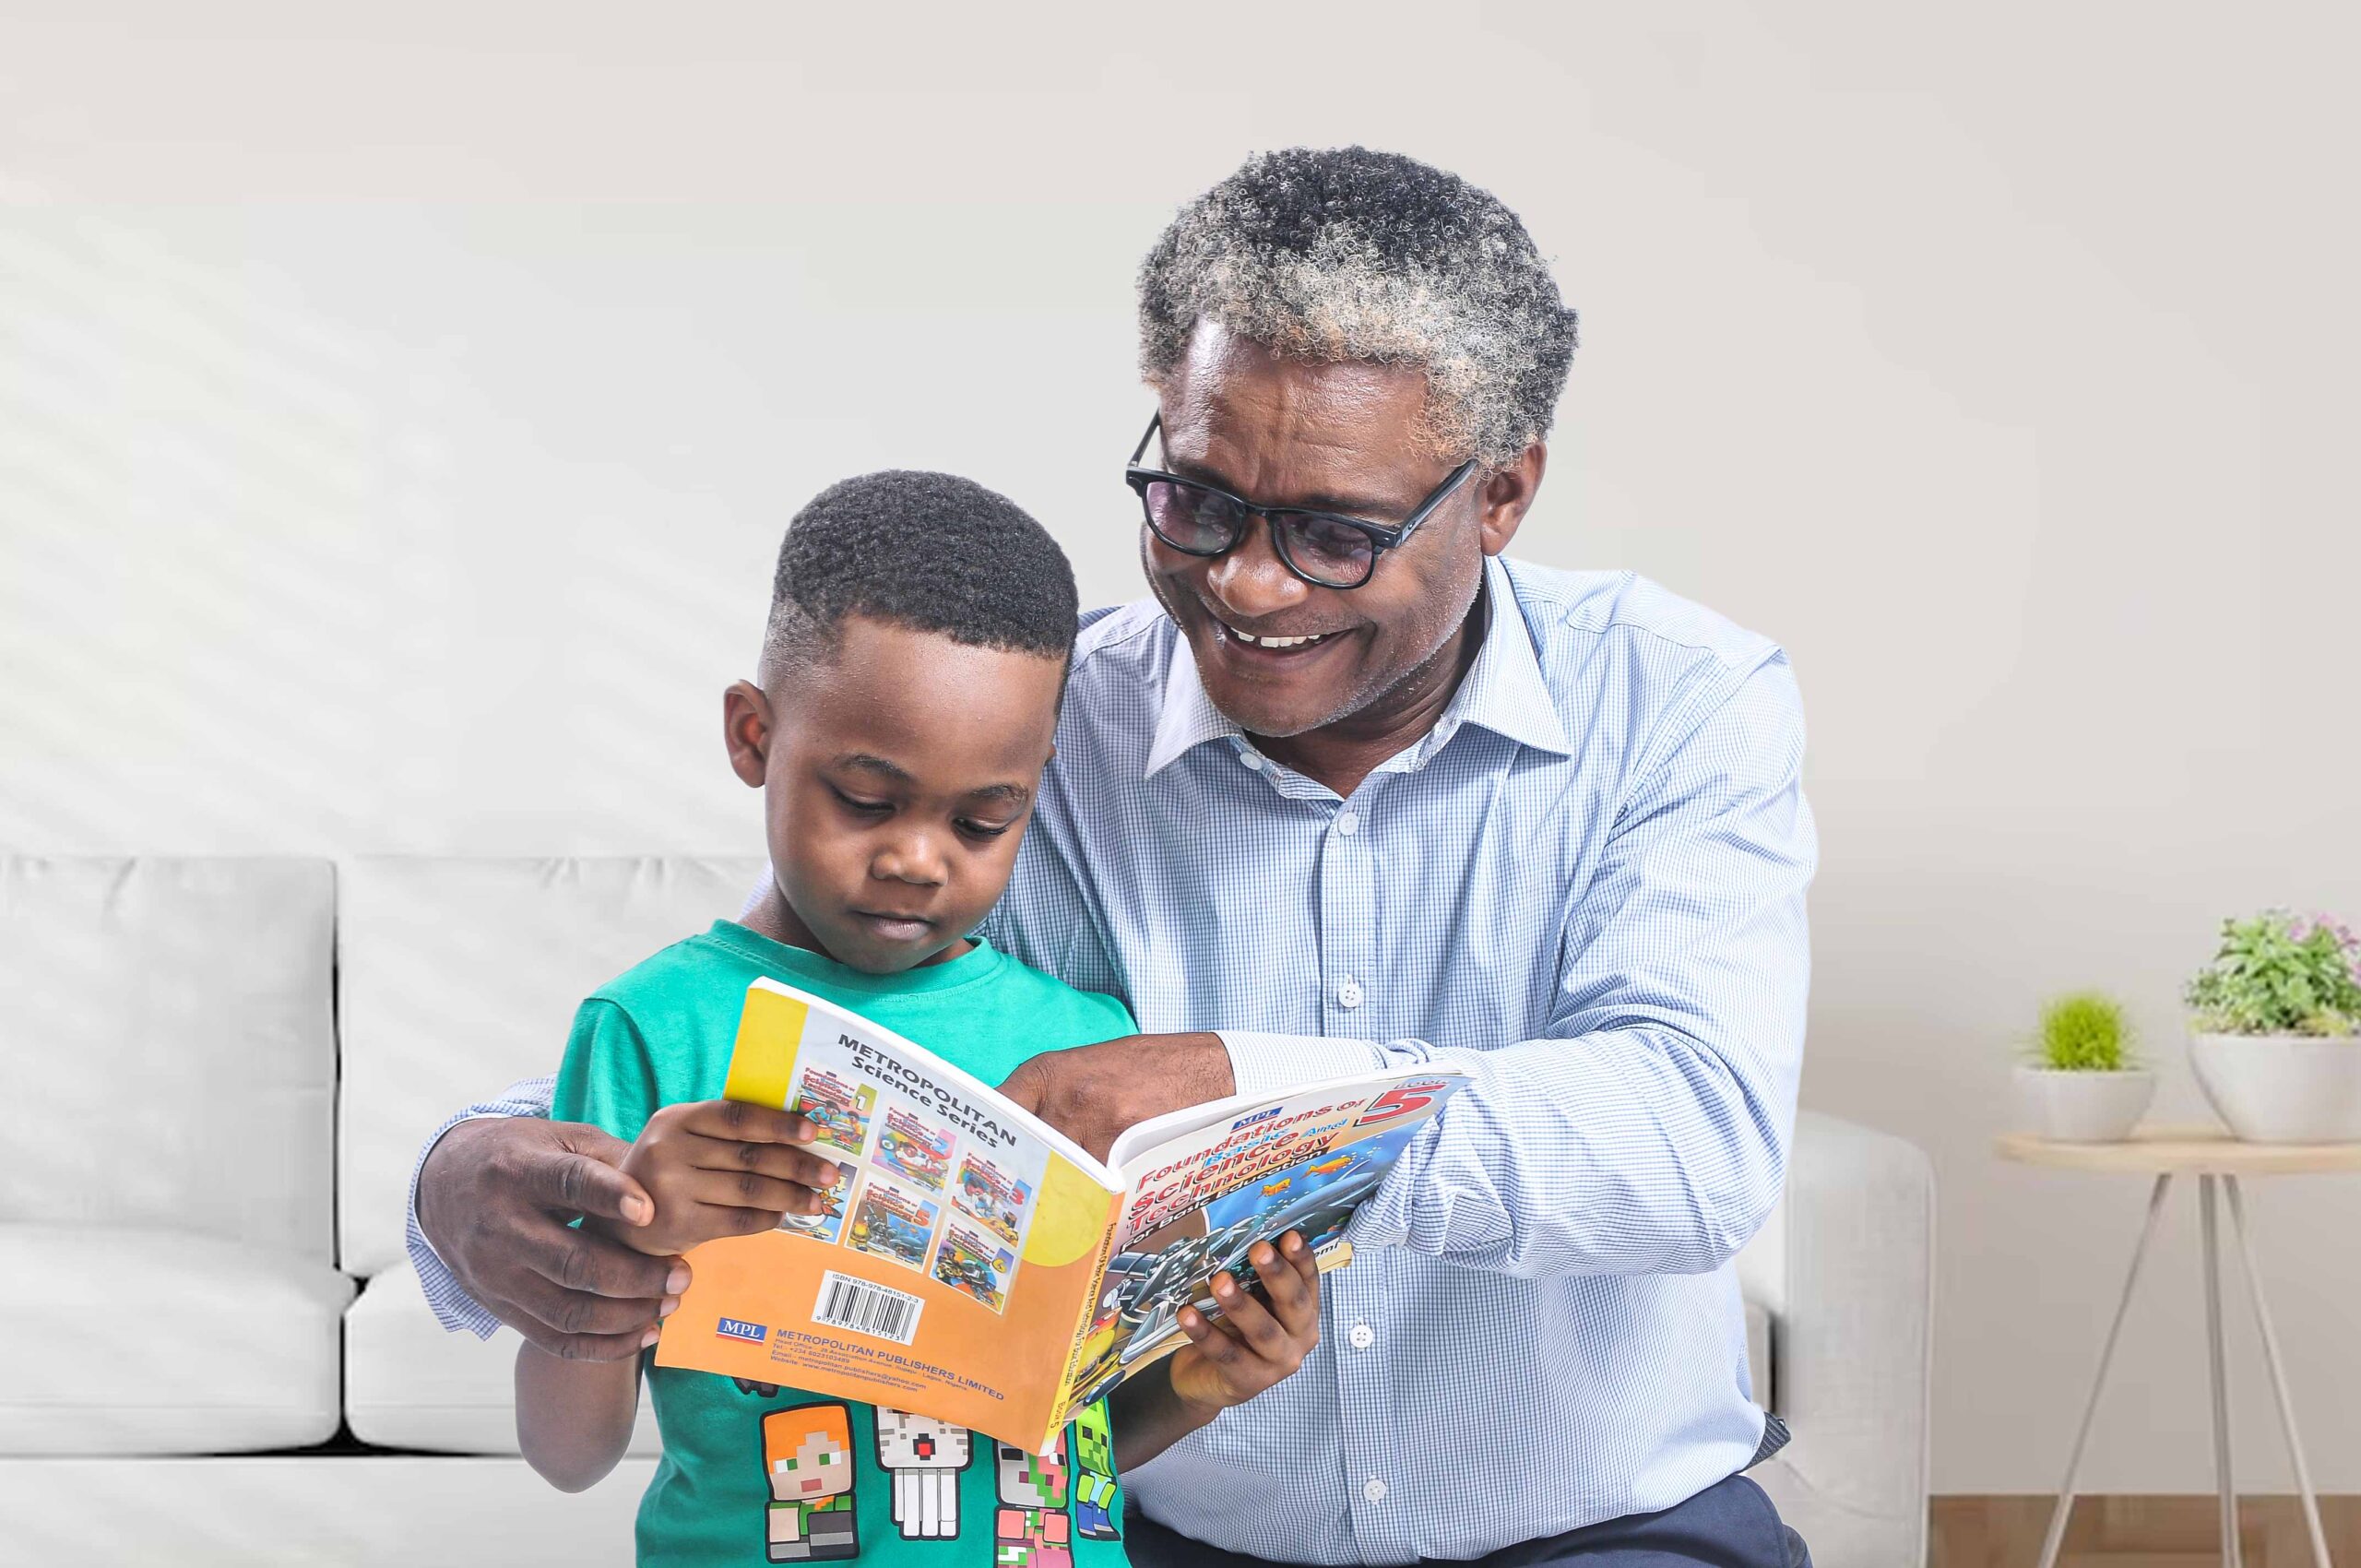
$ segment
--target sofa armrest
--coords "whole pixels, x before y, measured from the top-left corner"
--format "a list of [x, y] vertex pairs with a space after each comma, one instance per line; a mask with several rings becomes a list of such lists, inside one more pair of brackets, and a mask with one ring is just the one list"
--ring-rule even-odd
[[1934, 1197], [1932, 1169], [1924, 1152], [1902, 1139], [1826, 1115], [1798, 1115], [1786, 1199], [1786, 1243], [1773, 1332], [1776, 1408], [1794, 1431], [1794, 1441], [1777, 1458], [1751, 1472], [1809, 1545], [1818, 1568], [1920, 1568], [1927, 1548]]

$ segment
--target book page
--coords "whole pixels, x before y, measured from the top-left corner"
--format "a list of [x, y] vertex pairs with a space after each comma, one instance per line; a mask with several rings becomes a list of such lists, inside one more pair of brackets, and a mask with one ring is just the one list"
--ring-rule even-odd
[[1127, 1132], [1115, 1147], [1127, 1187], [1086, 1348], [1086, 1366], [1070, 1404], [1081, 1406], [1183, 1342], [1177, 1314], [1191, 1303], [1216, 1316], [1209, 1287], [1213, 1276], [1227, 1269], [1252, 1285], [1247, 1253], [1257, 1242], [1300, 1231], [1325, 1271], [1350, 1260], [1346, 1227], [1391, 1171], [1406, 1146], [1465, 1080], [1457, 1069], [1421, 1065], [1310, 1087], [1276, 1098], [1240, 1097], [1157, 1119]]
[[657, 1363], [789, 1385], [934, 1417], [1038, 1452], [1050, 1433], [1095, 1270], [1118, 1202], [1107, 1170], [972, 1077], [898, 1036], [817, 997], [765, 979], [750, 987], [725, 1092], [728, 1098], [800, 1111], [818, 1129], [813, 1149], [837, 1170], [822, 1215], [789, 1217], [771, 1232], [709, 1242], [689, 1253], [694, 1282], [658, 1339]]

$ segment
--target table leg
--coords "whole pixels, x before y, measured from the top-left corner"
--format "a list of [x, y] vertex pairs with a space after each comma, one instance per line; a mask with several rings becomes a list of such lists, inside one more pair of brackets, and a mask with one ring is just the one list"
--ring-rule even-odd
[[2332, 1568], [2308, 1464], [2302, 1450], [2274, 1326], [2267, 1306], [2246, 1218], [2241, 1188], [2236, 1176], [2224, 1176], [2225, 1189], [2281, 1420], [2292, 1460], [2316, 1568]]
[[2241, 1555], [2233, 1478], [2228, 1418], [2225, 1359], [2220, 1294], [2220, 1271], [2217, 1232], [2215, 1175], [2202, 1173], [2200, 1178], [2201, 1228], [2214, 1455], [2221, 1513], [2222, 1560], [2226, 1568], [2240, 1568]]
[[2144, 1258], [2156, 1229], [2172, 1178], [2169, 1173], [2159, 1174], [2153, 1186], [2145, 1218], [2128, 1269], [2121, 1296], [2103, 1346], [2100, 1360], [2042, 1549], [2038, 1568], [2055, 1568], [2072, 1507], [2081, 1464], [2110, 1366]]

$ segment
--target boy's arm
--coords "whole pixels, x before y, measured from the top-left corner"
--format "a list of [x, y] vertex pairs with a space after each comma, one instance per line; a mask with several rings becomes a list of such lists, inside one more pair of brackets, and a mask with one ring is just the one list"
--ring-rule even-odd
[[1133, 1470], [1213, 1420], [1224, 1409], [1246, 1401], [1294, 1372], [1319, 1340], [1319, 1278], [1315, 1252], [1299, 1232], [1289, 1231], [1275, 1244], [1259, 1241], [1248, 1253], [1267, 1301], [1259, 1300], [1228, 1271], [1216, 1276], [1210, 1286], [1224, 1315], [1209, 1321], [1191, 1306], [1181, 1310], [1177, 1322], [1192, 1342], [1114, 1390], [1108, 1401], [1118, 1471]]
[[1218, 1410], [1198, 1411], [1187, 1408], [1172, 1391], [1168, 1357], [1120, 1385], [1106, 1397], [1118, 1473], [1127, 1473], [1149, 1461], [1218, 1415]]
[[635, 1419], [641, 1363], [638, 1357], [618, 1361], [567, 1360], [553, 1357], [528, 1342], [520, 1344], [514, 1373], [517, 1432], [523, 1455], [537, 1472], [560, 1490], [570, 1492], [585, 1490], [607, 1475], [626, 1450]]

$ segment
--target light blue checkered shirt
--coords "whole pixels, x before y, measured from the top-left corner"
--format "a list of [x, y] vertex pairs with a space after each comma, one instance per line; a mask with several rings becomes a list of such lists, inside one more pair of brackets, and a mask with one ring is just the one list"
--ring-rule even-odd
[[[1009, 890], [986, 929], [996, 945], [1082, 988], [1120, 994], [1149, 1032], [1221, 1029], [1243, 1091], [1396, 1062], [1452, 1060], [1474, 1075], [1356, 1224], [1357, 1263], [1323, 1282], [1323, 1341], [1298, 1374], [1125, 1477], [1147, 1514], [1202, 1541], [1269, 1558], [1332, 1563], [1463, 1557], [1678, 1503], [1747, 1465], [1765, 1429], [1749, 1388], [1741, 1301], [1730, 1260], [1780, 1196], [1800, 1064], [1809, 967], [1805, 904], [1816, 840], [1799, 782], [1804, 731], [1796, 683], [1776, 647], [1630, 575], [1563, 573], [1495, 561], [1487, 569], [1489, 624], [1480, 655], [1432, 732], [1378, 769], [1347, 800], [1263, 756], [1206, 699], [1178, 629], [1150, 602], [1092, 615], [1082, 631], [1055, 757]], [[410, 1252], [445, 1324], [488, 1326], [416, 1233]], [[484, 1111], [546, 1111], [546, 1087], [522, 1085]]]

